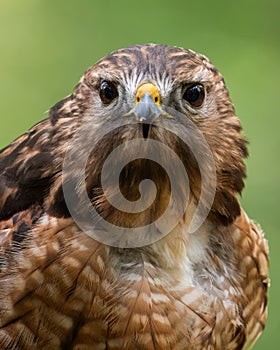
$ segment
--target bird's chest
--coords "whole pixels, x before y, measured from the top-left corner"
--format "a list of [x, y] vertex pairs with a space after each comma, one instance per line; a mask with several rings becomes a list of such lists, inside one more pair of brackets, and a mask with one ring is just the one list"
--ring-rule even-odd
[[[21, 345], [21, 349], [100, 349], [115, 350], [119, 349], [194, 350], [237, 349], [234, 339], [240, 324], [237, 305], [231, 295], [227, 291], [229, 287], [227, 279], [222, 275], [219, 279], [211, 274], [207, 266], [195, 269], [184, 249], [179, 249], [179, 242], [174, 239], [176, 250], [170, 245], [157, 246], [150, 250], [128, 250], [120, 252], [116, 249], [107, 247], [84, 235], [71, 240], [71, 244], [64, 250], [59, 250], [59, 246], [53, 245], [47, 250], [41, 250], [41, 259], [46, 252], [46, 261], [43, 268], [34, 267], [30, 259], [26, 262], [25, 282], [18, 287], [18, 294], [14, 295], [9, 312], [3, 314], [2, 321], [11, 337], [19, 331], [28, 336], [29, 341]], [[181, 262], [176, 265], [167, 262], [172, 260]], [[191, 250], [196, 250], [194, 243]], [[16, 281], [21, 280], [19, 274]]]
[[[150, 263], [140, 261], [132, 263], [129, 261], [125, 264], [121, 258], [117, 268], [114, 263], [114, 272], [111, 276], [111, 282], [108, 286], [106, 293], [104, 328], [108, 334], [107, 343], [108, 349], [180, 349], [184, 350], [201, 349], [220, 349], [224, 348], [231, 349], [236, 349], [234, 342], [234, 335], [240, 321], [236, 305], [227, 293], [218, 293], [211, 285], [210, 276], [203, 276], [205, 281], [203, 287], [193, 276], [193, 271], [186, 271], [183, 275], [174, 270], [167, 271], [159, 268]], [[225, 280], [221, 279], [221, 288]]]

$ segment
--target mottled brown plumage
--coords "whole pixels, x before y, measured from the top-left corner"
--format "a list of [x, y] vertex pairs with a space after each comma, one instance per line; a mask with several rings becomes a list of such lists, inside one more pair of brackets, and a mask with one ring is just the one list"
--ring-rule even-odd
[[[261, 333], [266, 322], [266, 303], [268, 280], [268, 253], [267, 244], [259, 227], [252, 222], [241, 208], [237, 198], [244, 186], [245, 168], [243, 160], [247, 155], [247, 145], [222, 77], [206, 57], [189, 50], [161, 45], [150, 44], [131, 47], [114, 52], [87, 70], [72, 94], [51, 108], [49, 117], [36, 125], [0, 152], [0, 349], [87, 349], [226, 350], [249, 349]], [[190, 190], [188, 202], [184, 202], [184, 186], [178, 177], [177, 195], [183, 195], [172, 205], [175, 213], [180, 206], [187, 205], [185, 213], [171, 232], [158, 240], [144, 246], [130, 247], [106, 245], [86, 234], [73, 218], [65, 197], [63, 184], [72, 184], [80, 170], [78, 160], [82, 158], [88, 144], [92, 149], [85, 168], [85, 185], [91, 203], [105, 220], [113, 224], [131, 229], [149, 224], [159, 218], [166, 209], [171, 188], [167, 172], [157, 163], [146, 159], [143, 147], [143, 158], [127, 164], [120, 175], [120, 190], [131, 203], [139, 198], [139, 183], [148, 177], [157, 185], [157, 194], [152, 205], [140, 213], [127, 212], [111, 206], [101, 187], [101, 172], [104, 162], [116, 147], [128, 141], [142, 138], [146, 139], [159, 141], [176, 152], [188, 173]], [[160, 113], [149, 126], [142, 122], [129, 124], [141, 109], [136, 109], [138, 88], [145, 83], [151, 83], [159, 94], [152, 104], [158, 106]], [[189, 232], [191, 218], [198, 203], [204, 182], [211, 188], [213, 169], [216, 175], [214, 203], [202, 202], [205, 207], [209, 206], [209, 214], [194, 234]], [[76, 212], [83, 220], [87, 209], [79, 186], [73, 186], [72, 193]], [[187, 140], [193, 143], [204, 161], [200, 164], [190, 146], [176, 136], [176, 130], [185, 130]], [[104, 82], [112, 84], [116, 89], [112, 99], [103, 96], [100, 90]], [[204, 90], [199, 99], [194, 101], [197, 91], [187, 100], [186, 89], [195, 85]], [[68, 152], [75, 149], [75, 159], [69, 161], [72, 166], [63, 171], [63, 163]], [[83, 142], [73, 143], [76, 133], [82, 128], [87, 131]], [[213, 157], [213, 165], [199, 138], [202, 134]], [[116, 163], [137, 151], [130, 146]], [[95, 136], [105, 130], [109, 131], [95, 144]], [[113, 197], [116, 190], [113, 185], [110, 191]], [[129, 121], [120, 127], [119, 120]], [[158, 154], [162, 159], [166, 156], [165, 152]], [[172, 173], [175, 177], [177, 169], [172, 169]], [[148, 236], [156, 233], [148, 230]], [[175, 133], [167, 128], [171, 125]]]

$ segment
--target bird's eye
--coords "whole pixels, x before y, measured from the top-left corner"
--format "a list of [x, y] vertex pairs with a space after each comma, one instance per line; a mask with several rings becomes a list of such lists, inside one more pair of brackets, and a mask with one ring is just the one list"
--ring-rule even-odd
[[205, 93], [203, 85], [198, 83], [196, 83], [187, 87], [183, 95], [183, 99], [187, 101], [191, 106], [197, 108], [202, 106], [205, 96]]
[[107, 81], [103, 81], [100, 86], [100, 92], [99, 90], [100, 97], [104, 105], [105, 104], [110, 104], [118, 95], [118, 91], [114, 83]]

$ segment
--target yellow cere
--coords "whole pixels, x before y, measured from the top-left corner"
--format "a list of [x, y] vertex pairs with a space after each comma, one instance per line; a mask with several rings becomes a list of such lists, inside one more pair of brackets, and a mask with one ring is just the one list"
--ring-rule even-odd
[[150, 83], [144, 83], [137, 89], [136, 98], [136, 104], [140, 104], [139, 103], [145, 94], [147, 93], [151, 96], [153, 100], [156, 105], [160, 105], [160, 94], [157, 88], [154, 84]]

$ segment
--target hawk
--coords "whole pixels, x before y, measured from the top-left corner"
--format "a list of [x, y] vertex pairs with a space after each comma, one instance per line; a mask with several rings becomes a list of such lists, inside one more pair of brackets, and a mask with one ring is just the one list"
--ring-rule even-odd
[[247, 144], [222, 76], [206, 57], [191, 50], [155, 44], [133, 46], [111, 53], [87, 70], [72, 93], [50, 109], [48, 118], [40, 122], [0, 152], [0, 348], [25, 350], [40, 349], [85, 349], [227, 350], [250, 349], [265, 327], [268, 279], [268, 248], [261, 229], [250, 220], [238, 202], [238, 196], [243, 189], [246, 170], [243, 160], [247, 157]]

